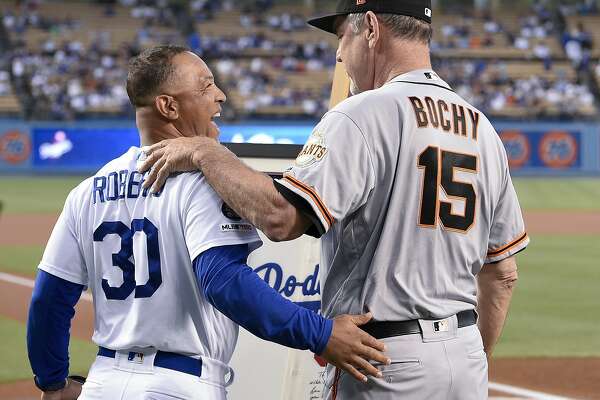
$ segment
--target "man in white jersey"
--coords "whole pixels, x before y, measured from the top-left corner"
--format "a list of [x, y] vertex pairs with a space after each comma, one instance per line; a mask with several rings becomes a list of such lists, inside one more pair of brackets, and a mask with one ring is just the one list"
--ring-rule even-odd
[[517, 274], [514, 255], [525, 248], [529, 241], [509, 172], [505, 149], [491, 124], [483, 114], [465, 101], [431, 69], [429, 50], [432, 11], [430, 0], [339, 0], [335, 13], [308, 22], [339, 37], [337, 59], [345, 63], [354, 96], [339, 104], [322, 118], [293, 166], [276, 182], [245, 166], [217, 142], [202, 138], [167, 141], [146, 150], [149, 157], [141, 171], [158, 162], [145, 184], [159, 189], [171, 171], [200, 169], [217, 192], [233, 209], [276, 240], [287, 240], [306, 233], [322, 237], [322, 311], [325, 316], [371, 311], [375, 320], [362, 328], [386, 342], [391, 366], [378, 365], [385, 379], [370, 380], [367, 386], [356, 382], [330, 364], [326, 390], [327, 399], [487, 399], [487, 362], [502, 330]]
[[[93, 340], [100, 348], [79, 399], [224, 399], [234, 374], [228, 366], [237, 338], [239, 324], [261, 338], [299, 349], [309, 349], [334, 363], [348, 366], [363, 358], [386, 362], [382, 344], [357, 327], [370, 319], [369, 315], [349, 316], [329, 320], [284, 299], [246, 265], [247, 255], [262, 244], [255, 229], [231, 210], [210, 187], [201, 173], [185, 173], [173, 178], [159, 194], [141, 188], [145, 177], [137, 171], [142, 154], [140, 148], [132, 147], [128, 152], [107, 164], [70, 193], [44, 253], [31, 302], [28, 325], [28, 351], [36, 383], [46, 400], [77, 398], [82, 387], [75, 381], [67, 378], [69, 330], [75, 304], [86, 286], [90, 288], [94, 299], [95, 325]], [[160, 46], [144, 52], [130, 63], [127, 88], [131, 102], [136, 108], [136, 120], [142, 144], [146, 145], [182, 135], [216, 137], [219, 132], [212, 119], [219, 114], [225, 98], [205, 63], [184, 47]], [[376, 375], [380, 372], [374, 368], [369, 372]]]

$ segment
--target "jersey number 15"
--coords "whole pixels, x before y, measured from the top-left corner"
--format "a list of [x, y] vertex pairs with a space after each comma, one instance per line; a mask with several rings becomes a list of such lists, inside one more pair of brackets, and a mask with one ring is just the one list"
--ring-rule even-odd
[[[454, 173], [456, 169], [471, 173], [477, 173], [477, 156], [470, 155], [441, 150], [437, 147], [429, 147], [419, 155], [418, 167], [424, 170], [423, 185], [419, 217], [419, 225], [426, 227], [436, 227], [438, 216], [445, 229], [461, 232], [466, 232], [474, 225], [477, 195], [472, 184], [454, 180]], [[452, 203], [439, 200], [440, 185], [448, 198], [465, 200], [464, 215], [452, 214]]]
[[[161, 266], [159, 244], [158, 229], [148, 218], [142, 219], [134, 219], [129, 227], [122, 222], [118, 221], [114, 222], [103, 222], [94, 232], [93, 238], [95, 242], [102, 242], [107, 235], [115, 234], [119, 236], [121, 240], [121, 248], [119, 252], [112, 255], [112, 261], [113, 265], [121, 269], [123, 274], [123, 283], [117, 287], [110, 286], [107, 279], [102, 279], [102, 288], [108, 300], [126, 300], [135, 290], [135, 298], [146, 298], [151, 297], [162, 283]], [[143, 285], [137, 285], [135, 279], [135, 264], [131, 261], [133, 254], [133, 238], [136, 232], [143, 232], [146, 236], [148, 268], [148, 272], [149, 280]]]

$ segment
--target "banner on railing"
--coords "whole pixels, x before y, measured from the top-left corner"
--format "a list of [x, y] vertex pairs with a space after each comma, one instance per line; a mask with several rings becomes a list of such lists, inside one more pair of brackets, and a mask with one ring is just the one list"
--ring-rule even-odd
[[544, 168], [552, 170], [576, 170], [580, 169], [582, 165], [581, 149], [582, 139], [581, 141], [582, 134], [578, 131], [557, 130], [549, 131], [538, 131], [504, 130], [499, 133], [507, 151], [508, 158], [510, 167], [513, 172], [523, 168]]
[[[139, 146], [138, 132], [133, 123], [126, 121], [104, 122], [44, 123], [0, 122], [0, 172], [8, 173], [13, 172], [92, 174], [107, 162], [121, 155], [132, 146]], [[494, 125], [506, 148], [512, 173], [516, 175], [571, 175], [600, 174], [600, 124], [556, 123], [535, 123], [503, 122]], [[293, 124], [246, 123], [242, 124], [222, 124], [220, 138], [223, 143], [282, 144], [302, 144], [311, 133], [312, 124]], [[279, 147], [273, 147], [272, 158], [282, 158], [277, 153]]]

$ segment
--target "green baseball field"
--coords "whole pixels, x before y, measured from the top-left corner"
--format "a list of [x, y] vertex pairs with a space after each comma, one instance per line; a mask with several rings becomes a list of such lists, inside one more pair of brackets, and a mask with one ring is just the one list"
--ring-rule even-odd
[[[522, 178], [515, 181], [531, 240], [530, 246], [518, 256], [519, 280], [503, 336], [496, 350], [494, 363], [491, 367], [491, 380], [516, 387], [572, 398], [600, 398], [600, 288], [600, 179], [536, 179]], [[31, 288], [27, 286], [35, 276], [37, 265], [54, 222], [70, 189], [80, 182], [81, 178], [46, 178], [0, 177], [0, 199], [3, 208], [0, 217], [0, 337], [2, 360], [0, 364], [0, 399], [12, 399], [31, 391], [30, 379], [32, 375], [28, 362], [25, 345], [25, 324]], [[71, 351], [72, 373], [85, 374], [95, 355], [96, 348], [88, 338], [92, 327], [74, 323]], [[88, 303], [84, 312], [89, 314], [91, 307]]]

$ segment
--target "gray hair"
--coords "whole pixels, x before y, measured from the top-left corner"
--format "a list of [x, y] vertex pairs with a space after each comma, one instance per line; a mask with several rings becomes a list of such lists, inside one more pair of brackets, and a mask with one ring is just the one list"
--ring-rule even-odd
[[[394, 36], [406, 40], [412, 40], [427, 44], [431, 41], [432, 35], [432, 26], [426, 22], [413, 17], [395, 14], [377, 14], [378, 20], [391, 31]], [[365, 13], [353, 13], [348, 15], [347, 20], [354, 34], [358, 34], [364, 25]]]

